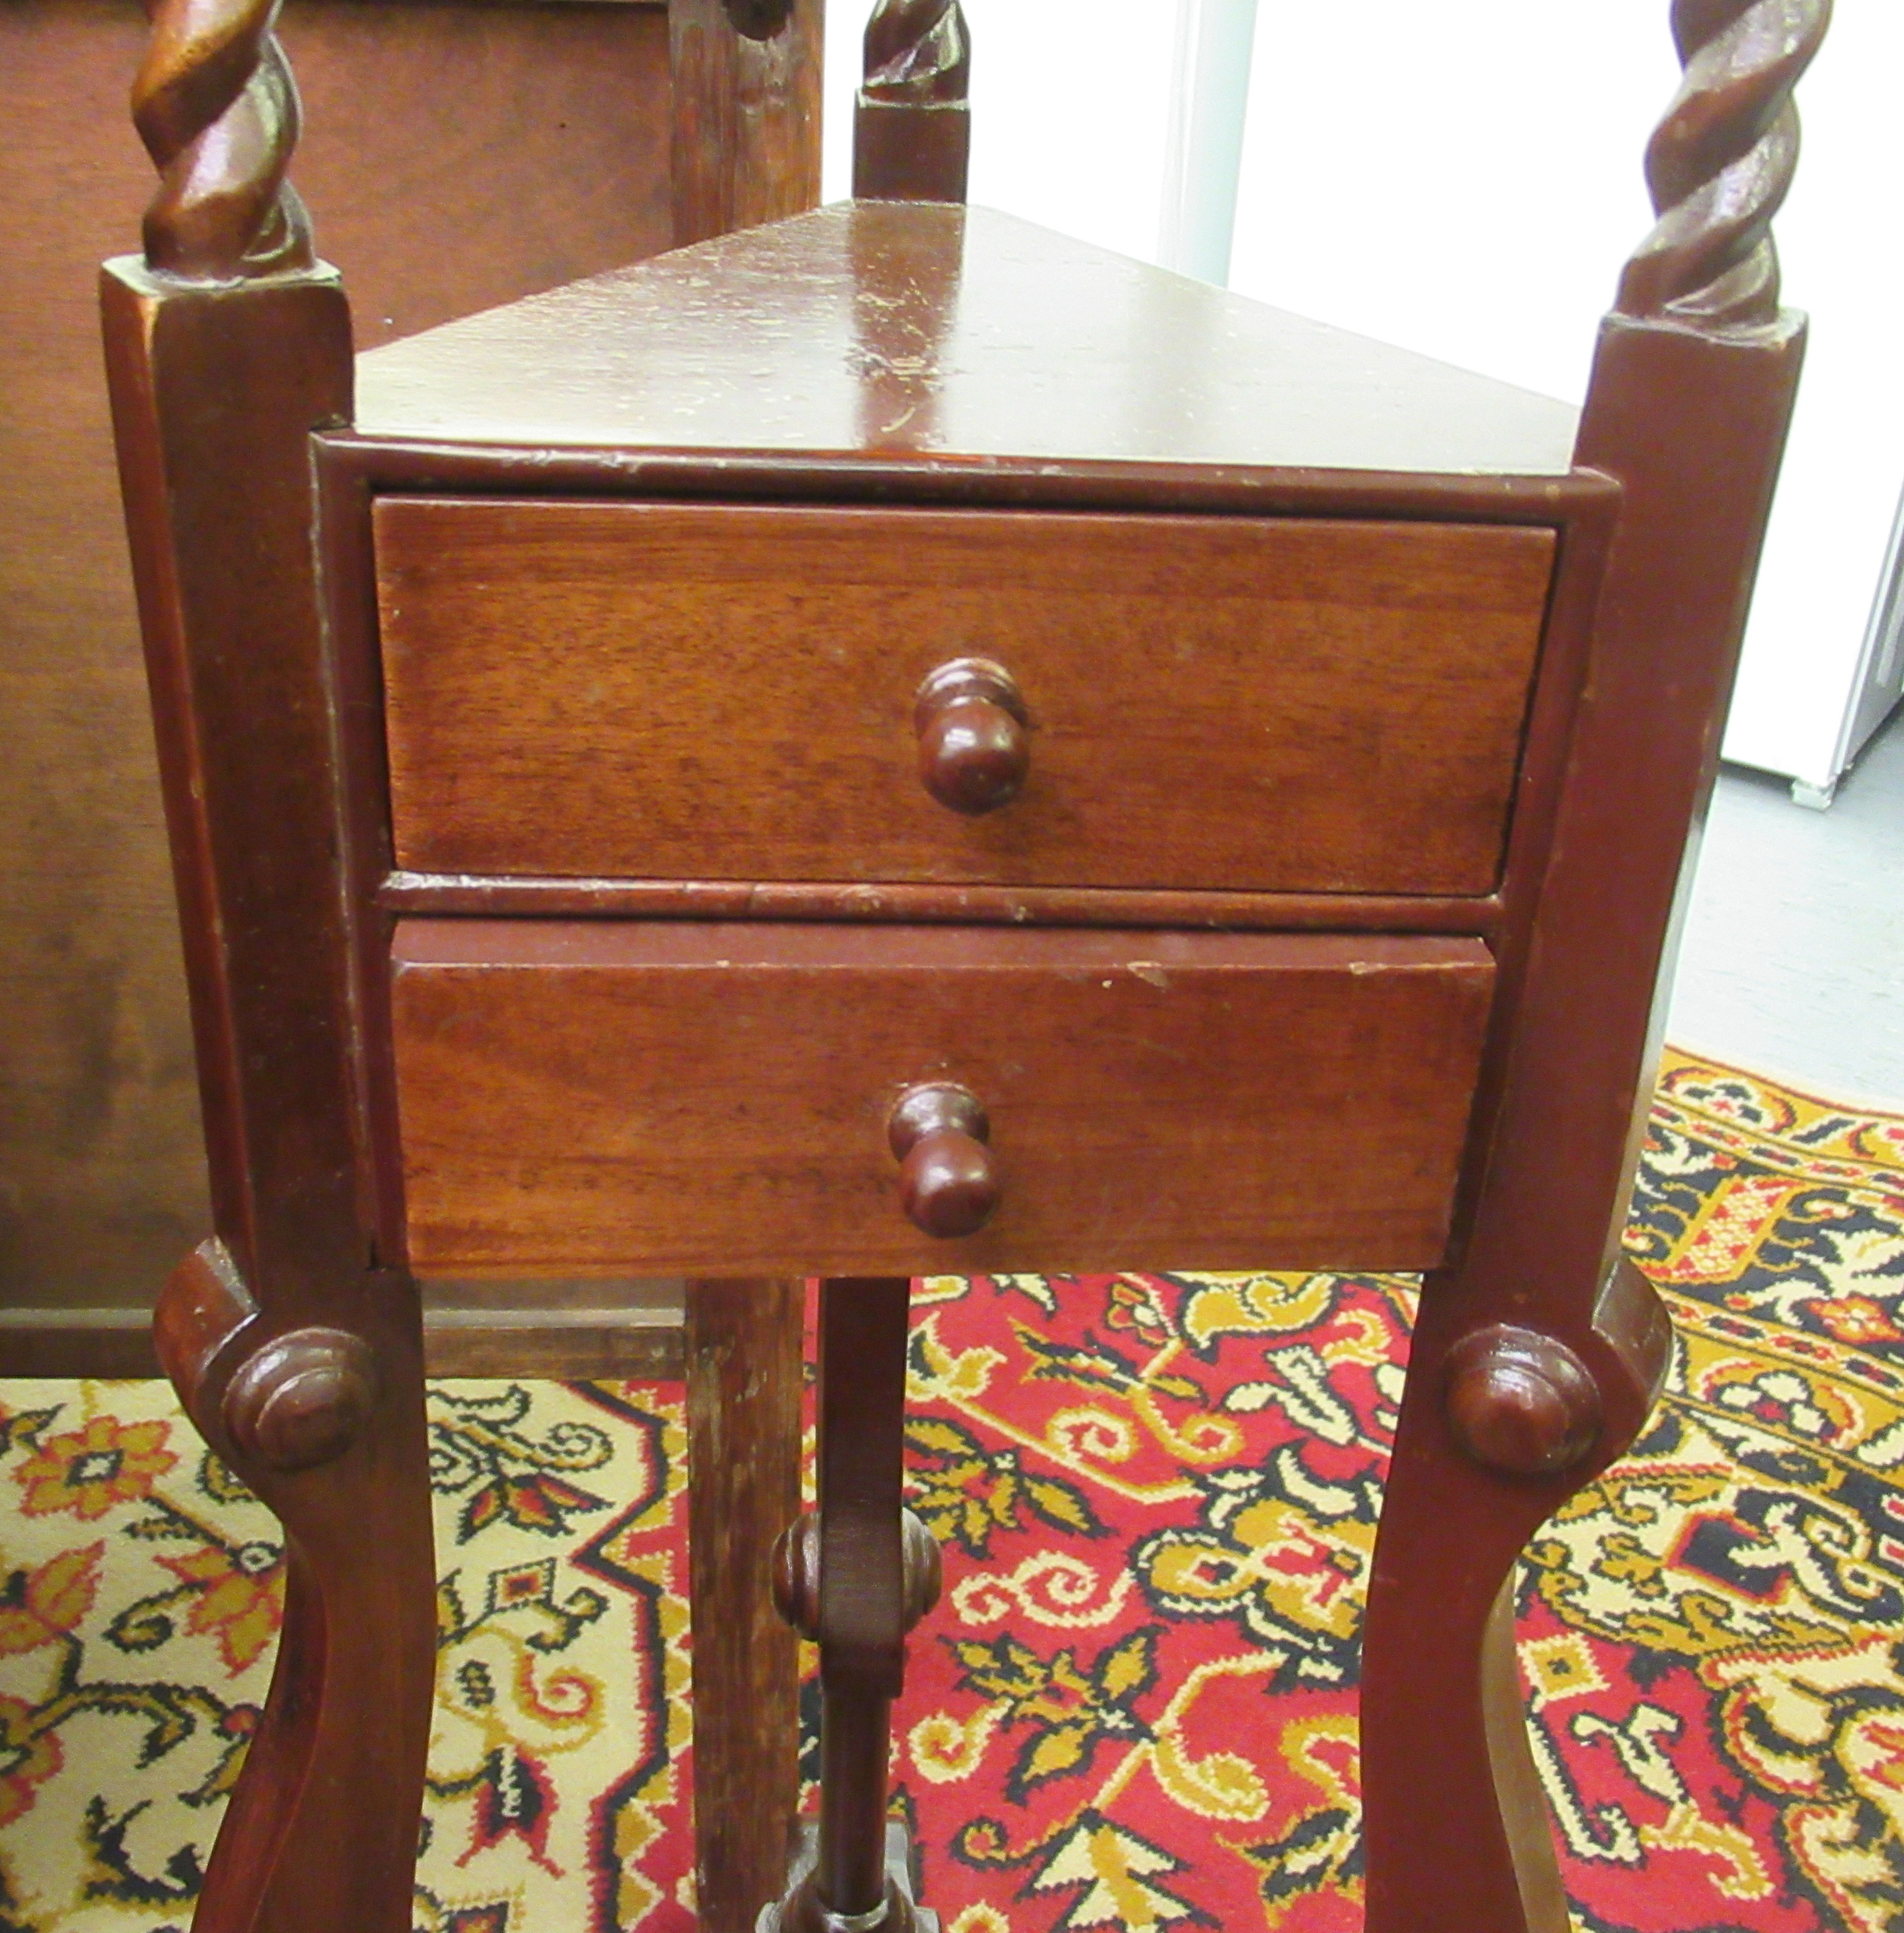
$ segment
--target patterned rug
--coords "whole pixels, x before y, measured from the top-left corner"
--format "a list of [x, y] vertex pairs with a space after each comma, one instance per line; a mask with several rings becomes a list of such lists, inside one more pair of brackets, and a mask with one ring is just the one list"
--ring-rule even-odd
[[[1397, 1279], [1287, 1276], [943, 1278], [921, 1285], [913, 1350], [915, 1502], [946, 1547], [946, 1600], [916, 1637], [895, 1751], [898, 1799], [923, 1844], [928, 1892], [952, 1933], [1252, 1925], [1313, 1933], [1360, 1925], [1355, 1683], [1360, 1604], [1405, 1354], [1412, 1291]], [[1846, 1113], [1731, 1070], [1674, 1057], [1661, 1086], [1630, 1241], [1670, 1300], [1681, 1338], [1671, 1393], [1644, 1441], [1539, 1538], [1524, 1572], [1520, 1631], [1537, 1757], [1552, 1800], [1578, 1926], [1601, 1933], [1890, 1933], [1904, 1909], [1904, 1119]], [[678, 1388], [481, 1382], [432, 1388], [443, 1661], [416, 1916], [425, 1933], [682, 1929], [690, 1924], [682, 1430]], [[0, 1384], [0, 1933], [141, 1933], [185, 1925], [213, 1831], [266, 1689], [281, 1591], [273, 1522], [206, 1453], [158, 1384]]]

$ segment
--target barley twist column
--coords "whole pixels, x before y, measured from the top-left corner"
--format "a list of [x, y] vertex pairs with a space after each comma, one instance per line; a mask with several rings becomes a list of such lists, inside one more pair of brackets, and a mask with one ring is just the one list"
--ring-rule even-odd
[[219, 284], [312, 266], [309, 222], [284, 176], [300, 131], [296, 88], [272, 32], [278, 0], [148, 0], [152, 29], [132, 95], [134, 123], [161, 175], [161, 188], [144, 217], [143, 237], [148, 266], [177, 280]]
[[1707, 326], [1739, 326], [1772, 322], [1779, 313], [1779, 269], [1770, 224], [1789, 188], [1797, 160], [1800, 126], [1792, 90], [1818, 48], [1829, 21], [1831, 0], [1674, 0], [1672, 30], [1685, 71], [1682, 86], [1647, 147], [1646, 173], [1659, 222], [1627, 266], [1619, 290], [1618, 311], [1632, 318], [1671, 317]]
[[958, 0], [878, 0], [865, 32], [864, 77], [856, 113], [855, 194], [868, 199], [961, 201], [964, 197], [969, 152], [968, 95], [970, 54], [966, 22]]

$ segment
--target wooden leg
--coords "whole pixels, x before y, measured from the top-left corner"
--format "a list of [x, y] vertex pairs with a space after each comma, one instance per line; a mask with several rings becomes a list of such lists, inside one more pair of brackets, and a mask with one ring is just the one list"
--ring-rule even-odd
[[1361, 1722], [1369, 1933], [1564, 1933], [1569, 1922], [1545, 1805], [1528, 1746], [1512, 1631], [1512, 1584], [1517, 1555], [1540, 1524], [1633, 1441], [1657, 1392], [1671, 1335], [1656, 1296], [1636, 1271], [1622, 1261], [1599, 1301], [1591, 1330], [1567, 1342], [1484, 1318], [1453, 1277], [1425, 1283], [1375, 1559], [1364, 1641]]
[[827, 1280], [821, 1288], [818, 1513], [793, 1526], [778, 1553], [776, 1596], [789, 1619], [817, 1638], [820, 1649], [823, 1773], [818, 1837], [812, 1865], [763, 1925], [785, 1933], [860, 1933], [877, 1925], [895, 1933], [932, 1933], [937, 1919], [914, 1904], [904, 1856], [889, 1858], [887, 1808], [890, 1713], [903, 1679], [904, 1634], [937, 1597], [937, 1549], [921, 1523], [902, 1511], [903, 1419], [910, 1282], [903, 1277]]
[[798, 1639], [774, 1613], [769, 1555], [775, 1541], [799, 1510], [804, 1285], [796, 1280], [690, 1282], [687, 1295], [687, 1371], [696, 1871], [699, 1924], [709, 1933], [750, 1933], [763, 1902], [778, 1896], [784, 1884], [798, 1792]]
[[399, 1277], [369, 1277], [339, 1289], [333, 1321], [279, 1328], [257, 1310], [222, 1245], [212, 1241], [187, 1258], [162, 1291], [155, 1327], [161, 1360], [200, 1431], [281, 1520], [287, 1547], [287, 1603], [271, 1691], [210, 1859], [193, 1925], [204, 1933], [408, 1933], [435, 1680], [435, 1578], [417, 1303], [414, 1286]]

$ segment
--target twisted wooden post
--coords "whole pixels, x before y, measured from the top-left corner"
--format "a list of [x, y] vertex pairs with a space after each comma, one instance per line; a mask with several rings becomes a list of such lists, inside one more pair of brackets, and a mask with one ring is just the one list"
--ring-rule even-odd
[[[1481, 1168], [1466, 1240], [1454, 1266], [1425, 1279], [1379, 1535], [1364, 1643], [1361, 1710], [1367, 1933], [1566, 1933], [1567, 1906], [1525, 1729], [1512, 1642], [1515, 1564], [1527, 1538], [1641, 1429], [1665, 1369], [1671, 1333], [1660, 1298], [1621, 1254], [1620, 1240], [1655, 1059], [1655, 985], [1668, 983], [1687, 829], [1701, 817], [1803, 350], [1803, 318], [1780, 311], [1770, 222], [1789, 184], [1797, 149], [1792, 89], [1824, 32], [1830, 0], [1676, 0], [1671, 18], [1686, 78], [1648, 152], [1647, 174], [1660, 220], [1623, 274], [1616, 309], [1604, 323], [1574, 461], [1617, 482], [1620, 492], [1531, 933], [1502, 958], [1494, 1024], [1512, 1045], [1477, 1122]], [[1432, 1741], [1436, 1777], [1418, 1775], [1424, 1740]]]
[[879, 0], [865, 32], [863, 95], [871, 99], [910, 103], [962, 101], [968, 95], [970, 48], [967, 25], [958, 0]]
[[272, 1691], [219, 1830], [194, 1919], [197, 1933], [408, 1933], [435, 1661], [432, 1535], [417, 1297], [406, 1276], [374, 1267], [362, 1208], [337, 773], [314, 550], [311, 433], [350, 416], [353, 365], [349, 313], [336, 274], [313, 258], [308, 221], [284, 178], [299, 131], [296, 92], [272, 33], [276, 0], [159, 0], [132, 101], [135, 122], [162, 178], [143, 224], [145, 253], [108, 263], [101, 282], [107, 368], [187, 960], [216, 1234], [174, 1273], [155, 1315], [161, 1357], [193, 1421], [282, 1524], [290, 1583]]
[[1799, 122], [1792, 90], [1818, 50], [1829, 22], [1831, 0], [1674, 0], [1671, 26], [1685, 71], [1682, 86], [1647, 148], [1646, 174], [1659, 221], [1623, 273], [1617, 311], [1634, 319], [1668, 317], [1726, 328], [1769, 323], [1779, 312], [1779, 275], [1770, 224], [1791, 183], [1799, 150]]
[[178, 280], [224, 283], [311, 266], [310, 227], [302, 203], [284, 178], [299, 132], [299, 98], [287, 65], [272, 32], [279, 0], [147, 0], [152, 31], [132, 95], [133, 121], [161, 176], [161, 187], [144, 217], [143, 239], [148, 267]]
[[968, 97], [970, 56], [967, 26], [958, 0], [877, 0], [864, 39], [864, 77], [856, 106], [854, 193], [865, 199], [962, 201], [965, 196], [970, 140]]

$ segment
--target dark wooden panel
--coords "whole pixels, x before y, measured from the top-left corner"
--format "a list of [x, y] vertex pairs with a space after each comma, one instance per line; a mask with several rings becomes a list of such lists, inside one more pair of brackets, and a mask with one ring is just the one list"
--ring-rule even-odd
[[[153, 175], [127, 119], [126, 98], [147, 29], [131, 0], [12, 0], [0, 11], [0, 59], [8, 107], [0, 122], [0, 705], [8, 753], [0, 769], [0, 1301], [47, 1306], [143, 1305], [208, 1222], [191, 1045], [101, 363], [95, 281], [99, 259], [134, 245]], [[307, 134], [293, 173], [315, 210], [320, 249], [347, 272], [360, 341], [374, 342], [651, 252], [669, 240], [666, 18], [659, 7], [311, 3], [293, 8], [284, 26], [307, 108]]]
[[[393, 998], [411, 1263], [427, 1273], [540, 1270], [910, 1274], [948, 1270], [1430, 1265], [1441, 1256], [1493, 975], [1487, 950], [1474, 940], [643, 924], [413, 921], [399, 924]], [[989, 1107], [1005, 1204], [981, 1234], [934, 1242], [904, 1219], [884, 1120], [899, 1092], [927, 1078], [962, 1081]]]
[[687, 1353], [691, 1604], [722, 1607], [724, 1616], [704, 1617], [691, 1631], [696, 1915], [704, 1933], [734, 1933], [754, 1925], [760, 1904], [784, 1884], [789, 1829], [799, 1806], [799, 1643], [775, 1607], [772, 1582], [775, 1544], [800, 1510], [804, 1285], [796, 1281], [700, 1282], [688, 1285]]
[[675, 241], [679, 245], [807, 210], [819, 202], [821, 166], [823, 0], [791, 0], [780, 29], [760, 41], [735, 32], [729, 0], [670, 0], [668, 17], [675, 91], [672, 154]]
[[318, 0], [287, 11], [281, 35], [305, 103], [305, 129], [292, 176], [314, 214], [320, 252], [344, 272], [359, 347], [367, 347], [656, 254], [672, 243], [669, 152], [671, 107], [665, 8], [649, 6], [510, 4], [509, 0], [441, 0], [422, 6], [388, 0]]
[[[681, 1379], [685, 1367], [681, 1309], [584, 1312], [556, 1308], [426, 1309], [423, 1333], [424, 1370], [429, 1376], [538, 1376], [559, 1379]], [[149, 1313], [143, 1306], [80, 1309], [8, 1307], [0, 1312], [0, 1375], [9, 1378], [152, 1378], [161, 1374]]]
[[[1510, 527], [384, 498], [375, 510], [394, 826], [399, 865], [447, 873], [958, 882], [1382, 893], [1484, 894], [1493, 886], [1554, 548], [1551, 530]], [[925, 673], [969, 653], [1001, 661], [1021, 686], [1030, 715], [1030, 779], [1018, 799], [978, 819], [947, 810], [921, 785], [913, 697]]]

